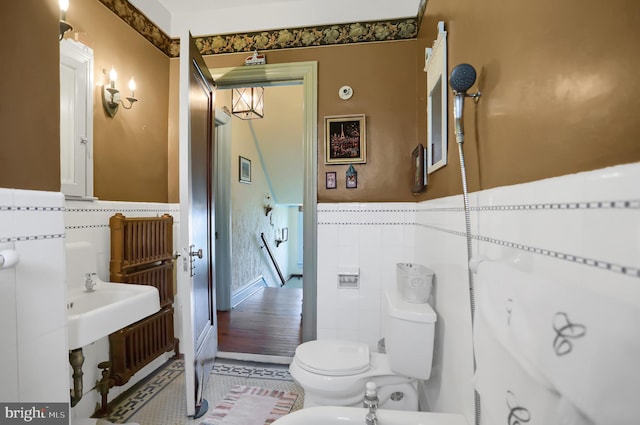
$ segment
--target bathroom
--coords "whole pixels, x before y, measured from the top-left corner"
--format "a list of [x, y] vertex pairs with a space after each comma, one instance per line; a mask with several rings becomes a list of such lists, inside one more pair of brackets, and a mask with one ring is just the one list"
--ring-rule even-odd
[[[318, 164], [317, 225], [318, 295], [317, 336], [338, 336], [377, 344], [381, 290], [394, 283], [394, 264], [400, 260], [426, 264], [436, 272], [435, 302], [439, 323], [432, 379], [421, 386], [423, 403], [431, 410], [462, 413], [473, 423], [471, 330], [460, 172], [455, 145], [450, 140], [448, 165], [430, 175], [427, 191], [415, 197], [411, 192], [410, 157], [413, 148], [426, 138], [424, 51], [435, 38], [437, 21], [445, 20], [449, 34], [449, 66], [467, 61], [478, 69], [481, 100], [465, 103], [466, 156], [472, 211], [473, 252], [493, 258], [518, 258], [531, 272], [544, 277], [567, 277], [596, 291], [612, 292], [602, 281], [638, 282], [634, 277], [550, 255], [557, 253], [637, 270], [639, 266], [638, 216], [639, 126], [636, 117], [640, 91], [632, 70], [637, 69], [638, 7], [633, 1], [556, 4], [550, 1], [504, 6], [501, 1], [481, 4], [435, 0], [429, 2], [416, 39], [266, 52], [269, 63], [318, 61], [318, 127], [324, 115], [366, 113], [368, 126], [368, 163], [357, 166], [358, 188], [324, 189], [324, 172], [337, 170], [341, 185], [347, 167]], [[3, 71], [3, 92], [11, 101], [0, 114], [3, 130], [0, 184], [0, 244], [14, 243], [22, 254], [20, 268], [0, 271], [3, 333], [11, 342], [0, 348], [3, 381], [7, 399], [44, 398], [53, 401], [68, 401], [69, 378], [64, 335], [64, 243], [78, 237], [105, 238], [107, 217], [115, 210], [178, 214], [176, 104], [170, 101], [177, 91], [177, 62], [145, 40], [97, 1], [81, 2], [72, 0], [67, 20], [94, 46], [96, 71], [120, 65], [122, 76], [135, 73], [141, 101], [130, 111], [121, 111], [114, 121], [97, 112], [94, 123], [95, 202], [68, 205], [59, 193], [58, 139], [56, 78], [41, 78], [58, 73], [57, 2], [47, 1], [50, 10], [34, 10], [22, 2], [11, 2], [7, 16], [14, 16], [4, 45], [7, 59], [23, 65]], [[358, 291], [337, 290], [333, 284], [339, 269], [358, 265], [362, 285]], [[246, 53], [205, 57], [210, 68], [239, 65]], [[343, 102], [336, 94], [344, 83], [354, 86], [353, 102]], [[106, 270], [108, 251], [101, 250], [100, 273]], [[141, 158], [149, 157], [157, 167], [140, 167]], [[38, 119], [38, 126], [25, 123], [26, 119]], [[31, 191], [15, 193], [8, 188]]]

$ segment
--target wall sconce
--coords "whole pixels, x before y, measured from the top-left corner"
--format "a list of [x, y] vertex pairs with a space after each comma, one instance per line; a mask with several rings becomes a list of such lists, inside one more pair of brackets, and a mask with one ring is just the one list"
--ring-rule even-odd
[[134, 96], [135, 94], [136, 84], [133, 78], [129, 81], [129, 88], [132, 94], [125, 99], [129, 102], [128, 106], [121, 100], [119, 91], [115, 86], [117, 79], [117, 73], [113, 66], [108, 75], [109, 77], [109, 84], [103, 87], [103, 94], [102, 98], [104, 107], [109, 116], [113, 118], [116, 114], [121, 104], [126, 109], [131, 109], [134, 103], [138, 100]]
[[276, 245], [276, 249], [280, 244], [288, 241], [288, 227], [285, 227], [278, 232], [276, 233], [280, 233], [279, 237], [276, 237], [275, 241]]
[[260, 118], [264, 118], [264, 87], [246, 87], [244, 88], [234, 88], [232, 91], [232, 113], [241, 119], [246, 120]]
[[66, 16], [69, 5], [69, 0], [59, 0], [60, 13], [59, 30], [59, 41], [63, 40], [64, 34], [72, 30], [73, 28], [66, 20]]
[[268, 216], [269, 214], [273, 209], [273, 208], [270, 201], [271, 201], [271, 198], [269, 194], [266, 194], [265, 197], [264, 204], [265, 216]]

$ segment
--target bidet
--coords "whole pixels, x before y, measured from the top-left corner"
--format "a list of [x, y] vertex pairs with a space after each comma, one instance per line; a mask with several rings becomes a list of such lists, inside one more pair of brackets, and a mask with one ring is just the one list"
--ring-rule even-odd
[[377, 387], [375, 383], [371, 381], [366, 383], [366, 389], [363, 401], [363, 406], [368, 409], [365, 419], [366, 425], [377, 425], [378, 421], [376, 413], [379, 404], [379, 400], [377, 394]]

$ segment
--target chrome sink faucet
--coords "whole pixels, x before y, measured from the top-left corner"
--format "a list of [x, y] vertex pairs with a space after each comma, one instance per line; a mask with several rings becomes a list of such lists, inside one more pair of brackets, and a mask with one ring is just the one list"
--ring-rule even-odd
[[98, 274], [94, 273], [86, 273], [85, 276], [86, 277], [85, 284], [86, 292], [93, 292], [95, 291], [95, 287], [98, 283], [92, 278]]
[[378, 425], [378, 421], [376, 413], [379, 404], [379, 400], [377, 394], [377, 390], [375, 382], [367, 382], [366, 386], [366, 390], [363, 401], [363, 406], [369, 410], [365, 418], [366, 425]]

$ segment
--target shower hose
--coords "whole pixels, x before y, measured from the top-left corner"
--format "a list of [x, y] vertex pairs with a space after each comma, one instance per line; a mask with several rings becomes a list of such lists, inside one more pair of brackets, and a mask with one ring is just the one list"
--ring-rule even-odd
[[[466, 169], [462, 141], [458, 139], [458, 149], [460, 161], [463, 192], [465, 222], [466, 234], [467, 258], [467, 267], [469, 283], [469, 288], [471, 312], [472, 331], [474, 326], [475, 305], [474, 280], [474, 276], [468, 264], [472, 257], [472, 242], [470, 216], [470, 212], [468, 192], [466, 173]], [[480, 394], [474, 389], [475, 423], [475, 425], [480, 425]], [[473, 370], [475, 374], [476, 369], [475, 348], [473, 351]]]

